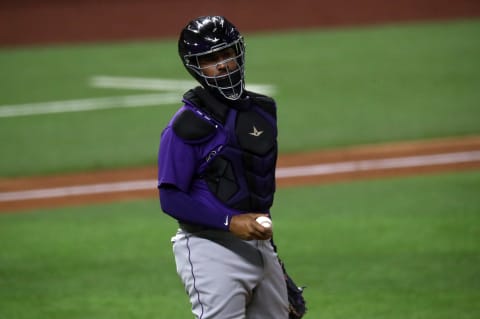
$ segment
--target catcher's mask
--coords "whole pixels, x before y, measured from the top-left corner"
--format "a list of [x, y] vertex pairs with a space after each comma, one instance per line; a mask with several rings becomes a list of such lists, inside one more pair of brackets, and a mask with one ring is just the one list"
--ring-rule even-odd
[[[245, 47], [243, 38], [238, 31], [235, 26], [223, 17], [219, 16], [204, 16], [192, 20], [181, 32], [178, 44], [179, 55], [184, 65], [188, 71], [201, 85], [215, 93], [219, 93], [225, 98], [231, 100], [236, 100], [240, 98], [244, 90], [244, 77]], [[226, 68], [226, 71], [220, 75], [213, 76], [209, 76], [204, 72], [205, 68], [200, 66], [199, 60], [208, 55], [216, 53], [227, 49], [234, 48], [234, 54], [222, 61], [217, 61], [215, 65], [221, 64], [230, 65], [234, 62], [235, 67]]]

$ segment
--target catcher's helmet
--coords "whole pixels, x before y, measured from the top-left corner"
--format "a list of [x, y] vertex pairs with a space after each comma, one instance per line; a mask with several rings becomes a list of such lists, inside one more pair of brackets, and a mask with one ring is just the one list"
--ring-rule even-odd
[[[187, 25], [181, 32], [178, 44], [179, 55], [184, 65], [190, 74], [206, 88], [230, 100], [236, 100], [240, 98], [244, 90], [244, 67], [245, 47], [243, 38], [235, 26], [222, 16], [203, 16], [190, 21]], [[231, 69], [227, 69], [225, 74], [217, 76], [209, 76], [205, 74], [199, 62], [199, 58], [203, 56], [227, 49], [232, 48], [236, 51], [234, 56], [223, 61], [220, 63], [225, 63], [234, 60], [236, 67]]]

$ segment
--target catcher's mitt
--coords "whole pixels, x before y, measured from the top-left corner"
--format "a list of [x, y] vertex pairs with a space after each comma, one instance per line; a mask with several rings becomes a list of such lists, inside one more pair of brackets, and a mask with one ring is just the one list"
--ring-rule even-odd
[[288, 297], [289, 303], [289, 319], [299, 319], [303, 317], [307, 311], [306, 302], [303, 296], [303, 291], [305, 287], [301, 287], [297, 286], [290, 276], [287, 274], [283, 261], [279, 260], [282, 267], [286, 282], [287, 286]]

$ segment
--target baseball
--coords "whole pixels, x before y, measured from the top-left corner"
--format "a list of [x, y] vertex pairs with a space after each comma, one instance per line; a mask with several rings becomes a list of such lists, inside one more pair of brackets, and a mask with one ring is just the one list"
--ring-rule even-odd
[[265, 216], [261, 216], [257, 218], [256, 217], [256, 221], [264, 227], [266, 228], [270, 228], [272, 227], [272, 223], [271, 219]]

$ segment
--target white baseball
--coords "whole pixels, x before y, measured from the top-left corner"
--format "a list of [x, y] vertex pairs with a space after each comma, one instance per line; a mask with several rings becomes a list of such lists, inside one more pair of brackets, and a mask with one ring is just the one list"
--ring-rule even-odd
[[264, 227], [266, 228], [270, 228], [272, 227], [272, 223], [271, 219], [265, 216], [261, 216], [257, 218], [256, 217], [256, 221]]

